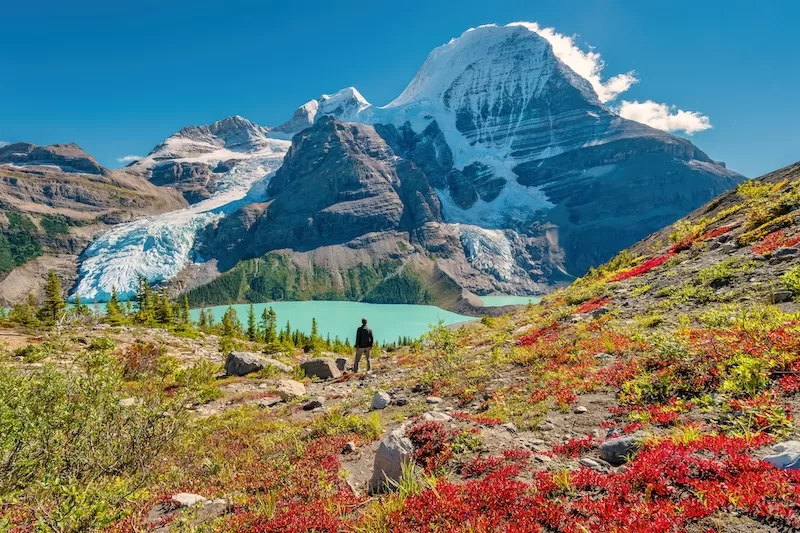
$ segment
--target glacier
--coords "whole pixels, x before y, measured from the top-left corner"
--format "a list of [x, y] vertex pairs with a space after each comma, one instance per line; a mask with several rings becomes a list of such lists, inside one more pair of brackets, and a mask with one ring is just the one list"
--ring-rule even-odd
[[[223, 148], [194, 154], [189, 157], [177, 157], [174, 161], [196, 161], [213, 162], [237, 158], [236, 164], [227, 172], [221, 175], [217, 190], [210, 198], [181, 210], [148, 217], [116, 226], [93, 241], [81, 256], [78, 282], [72, 294], [72, 299], [77, 294], [85, 301], [107, 301], [115, 289], [120, 299], [133, 298], [140, 276], [155, 284], [173, 278], [192, 261], [192, 251], [198, 231], [246, 202], [262, 200], [261, 194], [266, 190], [265, 183], [280, 166], [291, 142], [279, 139], [266, 139], [257, 146], [257, 151], [249, 153], [236, 152]], [[179, 143], [166, 143], [172, 151]], [[149, 156], [142, 164], [147, 164], [155, 158]]]

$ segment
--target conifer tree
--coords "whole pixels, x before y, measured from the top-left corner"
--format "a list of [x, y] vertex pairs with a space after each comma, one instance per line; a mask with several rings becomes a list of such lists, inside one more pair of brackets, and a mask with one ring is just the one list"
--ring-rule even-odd
[[89, 313], [89, 308], [84, 304], [83, 304], [81, 299], [79, 293], [76, 292], [74, 300], [74, 313], [79, 316], [85, 316]]
[[226, 337], [233, 337], [239, 335], [241, 331], [241, 325], [236, 312], [231, 305], [229, 306], [224, 315], [222, 321], [222, 335]]
[[105, 318], [106, 322], [112, 325], [121, 325], [124, 321], [124, 316], [120, 307], [117, 294], [116, 287], [112, 287], [112, 292], [111, 297], [106, 306], [106, 314]]
[[42, 322], [49, 325], [53, 325], [57, 323], [66, 306], [65, 302], [61, 293], [61, 288], [60, 281], [53, 270], [49, 270], [44, 290], [45, 297], [40, 310], [40, 315]]
[[272, 343], [276, 341], [278, 337], [277, 332], [277, 316], [275, 312], [271, 306], [268, 313], [268, 326], [265, 331], [265, 341], [268, 343]]
[[173, 311], [171, 303], [167, 294], [166, 288], [163, 288], [160, 297], [156, 296], [158, 303], [156, 307], [155, 318], [157, 323], [161, 325], [171, 325], [173, 321]]
[[205, 307], [202, 307], [200, 310], [198, 320], [198, 326], [201, 331], [207, 330], [209, 325]]
[[256, 320], [253, 303], [251, 303], [248, 310], [247, 335], [248, 339], [252, 342], [257, 341], [257, 333]]
[[186, 324], [190, 324], [190, 308], [188, 299], [188, 295], [184, 294], [183, 297], [180, 315], [180, 319], [181, 323]]

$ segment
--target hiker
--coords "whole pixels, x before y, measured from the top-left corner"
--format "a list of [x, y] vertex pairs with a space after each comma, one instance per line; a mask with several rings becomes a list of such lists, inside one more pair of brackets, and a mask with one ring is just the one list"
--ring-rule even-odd
[[361, 318], [362, 325], [357, 330], [355, 343], [356, 353], [353, 367], [353, 371], [357, 373], [362, 355], [366, 356], [367, 373], [371, 372], [371, 360], [370, 362], [371, 349], [373, 345], [373, 335], [372, 330], [368, 327], [366, 318]]

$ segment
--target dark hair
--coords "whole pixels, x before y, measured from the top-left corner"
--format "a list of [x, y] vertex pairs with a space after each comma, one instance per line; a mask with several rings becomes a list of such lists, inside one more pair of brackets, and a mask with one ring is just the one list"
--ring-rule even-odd
[[367, 324], [367, 320], [366, 318], [362, 318], [361, 321], [363, 325], [366, 325]]

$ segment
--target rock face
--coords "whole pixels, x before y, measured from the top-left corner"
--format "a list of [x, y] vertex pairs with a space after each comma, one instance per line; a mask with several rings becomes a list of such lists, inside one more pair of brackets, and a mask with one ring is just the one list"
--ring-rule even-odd
[[315, 358], [300, 364], [300, 367], [305, 373], [307, 377], [323, 379], [323, 380], [341, 377], [341, 371], [338, 369], [334, 360], [330, 358]]
[[[178, 190], [191, 205], [208, 198], [217, 190], [218, 178], [207, 164], [199, 162], [166, 162], [153, 167], [152, 172], [151, 183], [160, 186], [171, 186]], [[227, 171], [227, 167], [222, 167]]]
[[31, 143], [20, 142], [0, 147], [0, 163], [11, 163], [17, 165], [54, 165], [68, 172], [77, 172], [102, 175], [109, 174], [108, 170], [104, 168], [90, 155], [85, 152], [76, 143], [39, 146]]
[[369, 483], [369, 490], [373, 493], [381, 492], [385, 490], [390, 490], [394, 487], [386, 480], [397, 481], [401, 478], [403, 465], [412, 461], [413, 446], [410, 440], [402, 434], [400, 430], [395, 430], [382, 440], [376, 453], [373, 469], [373, 473]]

